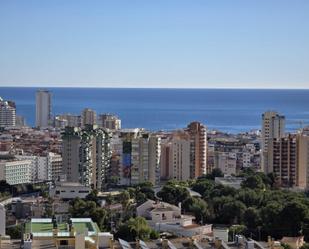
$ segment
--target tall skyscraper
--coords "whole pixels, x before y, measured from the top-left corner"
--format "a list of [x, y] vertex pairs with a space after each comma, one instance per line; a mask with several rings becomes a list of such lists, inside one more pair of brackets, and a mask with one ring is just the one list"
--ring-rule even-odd
[[49, 91], [45, 90], [38, 90], [36, 93], [36, 127], [43, 128], [49, 127], [51, 124], [51, 94]]
[[268, 168], [269, 172], [273, 172], [276, 178], [277, 184], [282, 187], [293, 187], [297, 186], [298, 163], [297, 140], [296, 135], [288, 134], [287, 136], [280, 138], [270, 138], [268, 145]]
[[304, 189], [309, 188], [309, 127], [305, 127], [307, 128], [302, 129], [298, 135], [297, 133], [298, 149], [298, 167], [297, 182], [297, 186], [300, 188]]
[[210, 170], [207, 170], [207, 132], [206, 127], [202, 124], [198, 122], [193, 122], [188, 125], [187, 130], [190, 136], [190, 178], [193, 179], [199, 177], [208, 173], [210, 173]]
[[15, 103], [11, 101], [4, 101], [0, 96], [0, 127], [12, 127], [16, 125], [16, 110]]
[[269, 173], [273, 171], [269, 168], [268, 161], [268, 151], [269, 145], [268, 147], [269, 141], [270, 139], [274, 139], [281, 138], [285, 136], [285, 117], [273, 111], [269, 111], [262, 114], [262, 163], [261, 168], [265, 173]]
[[110, 133], [103, 129], [98, 128], [94, 125], [86, 125], [84, 129], [70, 127], [66, 127], [62, 137], [63, 141], [63, 170], [66, 175], [68, 181], [79, 182], [84, 185], [93, 187], [95, 189], [103, 189], [107, 180], [110, 168], [111, 153], [110, 142]]
[[96, 123], [96, 112], [91, 109], [87, 108], [85, 108], [82, 112], [81, 119], [82, 117], [81, 123], [82, 127], [85, 127], [87, 125], [95, 125]]

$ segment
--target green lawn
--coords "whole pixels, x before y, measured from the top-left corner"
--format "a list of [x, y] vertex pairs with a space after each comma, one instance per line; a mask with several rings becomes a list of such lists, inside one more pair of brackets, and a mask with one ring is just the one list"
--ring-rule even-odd
[[[53, 230], [53, 224], [51, 223], [42, 223], [44, 222], [38, 223], [30, 223], [30, 222], [25, 224], [25, 232], [28, 233], [41, 233], [52, 232]], [[86, 230], [86, 229], [90, 232], [94, 232], [98, 233], [100, 231], [96, 223], [90, 222], [75, 222], [74, 221], [73, 226], [77, 232], [82, 232]], [[65, 232], [67, 231], [67, 227], [66, 223], [59, 223], [58, 226], [58, 230], [61, 232]]]

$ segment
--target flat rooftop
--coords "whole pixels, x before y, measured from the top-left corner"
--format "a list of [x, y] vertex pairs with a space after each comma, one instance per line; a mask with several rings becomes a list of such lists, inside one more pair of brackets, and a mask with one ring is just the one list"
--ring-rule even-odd
[[[53, 235], [53, 224], [51, 219], [31, 219], [31, 221], [27, 223], [26, 222], [25, 232], [28, 233], [32, 233], [34, 237], [35, 236], [40, 237], [52, 237]], [[88, 231], [88, 236], [97, 235], [100, 231], [96, 223], [91, 220], [92, 219], [86, 218], [71, 218], [72, 224], [76, 232], [84, 232]], [[70, 234], [67, 223], [59, 223], [57, 224], [58, 228], [58, 236], [68, 237]]]

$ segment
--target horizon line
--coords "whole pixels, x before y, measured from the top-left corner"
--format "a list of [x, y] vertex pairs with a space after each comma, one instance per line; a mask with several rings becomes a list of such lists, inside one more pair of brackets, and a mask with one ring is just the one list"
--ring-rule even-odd
[[309, 86], [308, 88], [297, 87], [291, 88], [284, 87], [282, 88], [276, 87], [271, 87], [267, 88], [263, 87], [157, 87], [153, 86], [149, 87], [141, 86], [143, 87], [135, 86], [79, 86], [81, 85], [75, 86], [71, 86], [63, 85], [65, 86], [51, 85], [46, 86], [38, 85], [29, 86], [21, 85], [11, 85], [13, 86], [3, 85], [5, 86], [0, 85], [0, 88], [43, 88], [41, 89], [50, 88], [92, 88], [96, 89], [100, 88], [104, 89], [167, 89], [174, 90], [172, 89], [187, 90], [195, 90], [193, 89], [200, 90], [206, 89], [213, 90], [309, 90]]

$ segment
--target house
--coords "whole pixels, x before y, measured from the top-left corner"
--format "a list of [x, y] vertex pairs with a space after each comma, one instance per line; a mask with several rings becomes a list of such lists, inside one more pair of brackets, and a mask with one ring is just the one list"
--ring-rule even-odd
[[197, 235], [212, 234], [212, 225], [200, 225], [193, 222], [196, 217], [189, 215], [181, 215], [181, 207], [174, 206], [168, 203], [150, 200], [148, 200], [137, 208], [137, 215], [145, 218], [150, 226], [154, 229], [160, 232], [168, 232], [173, 234], [177, 236], [192, 236]]

